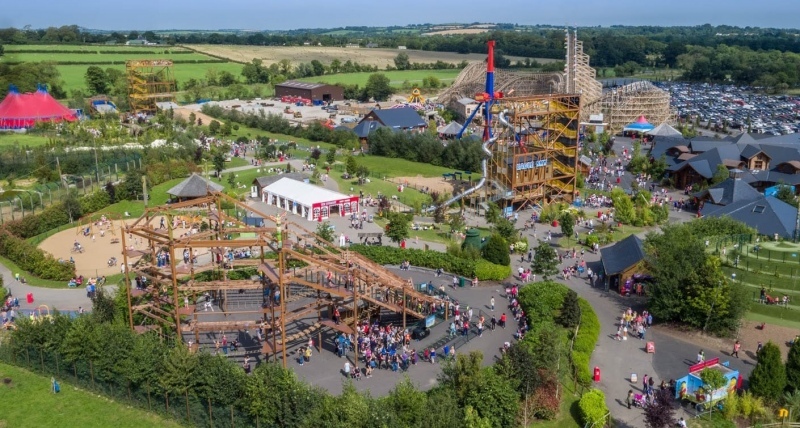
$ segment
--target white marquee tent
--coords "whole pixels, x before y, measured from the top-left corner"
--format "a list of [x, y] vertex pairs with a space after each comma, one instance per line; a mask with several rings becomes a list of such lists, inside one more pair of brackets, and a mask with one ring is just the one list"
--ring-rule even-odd
[[289, 178], [283, 178], [263, 188], [262, 193], [262, 201], [270, 205], [274, 205], [312, 221], [320, 221], [330, 217], [335, 211], [341, 216], [359, 212], [359, 197], [346, 195], [314, 185]]

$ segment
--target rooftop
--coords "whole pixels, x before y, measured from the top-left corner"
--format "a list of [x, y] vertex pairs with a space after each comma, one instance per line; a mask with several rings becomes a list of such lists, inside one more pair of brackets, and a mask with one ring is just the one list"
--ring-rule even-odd
[[350, 198], [350, 196], [336, 192], [311, 184], [294, 180], [290, 178], [284, 177], [264, 188], [264, 192], [271, 193], [294, 201], [303, 206], [310, 207], [315, 203], [333, 201]]
[[317, 83], [305, 82], [291, 80], [278, 84], [274, 85], [277, 87], [286, 87], [304, 89], [314, 89], [322, 87], [329, 86], [329, 85], [321, 83]]

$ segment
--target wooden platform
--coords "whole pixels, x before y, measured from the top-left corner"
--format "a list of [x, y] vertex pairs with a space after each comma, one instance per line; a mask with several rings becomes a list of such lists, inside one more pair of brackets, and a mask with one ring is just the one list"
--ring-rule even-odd
[[142, 325], [138, 326], [134, 326], [134, 331], [139, 334], [142, 334], [147, 332], [156, 330], [160, 331], [161, 327], [153, 325]]
[[281, 343], [277, 343], [275, 349], [273, 349], [272, 343], [268, 341], [265, 341], [262, 346], [262, 353], [266, 355], [270, 355], [279, 352], [283, 350], [283, 346]]
[[190, 305], [187, 307], [182, 306], [178, 308], [178, 314], [181, 315], [190, 315], [194, 313], [196, 308], [196, 305]]
[[337, 324], [331, 320], [324, 320], [320, 322], [320, 325], [336, 330], [345, 334], [354, 334], [354, 330], [346, 324], [342, 323]]

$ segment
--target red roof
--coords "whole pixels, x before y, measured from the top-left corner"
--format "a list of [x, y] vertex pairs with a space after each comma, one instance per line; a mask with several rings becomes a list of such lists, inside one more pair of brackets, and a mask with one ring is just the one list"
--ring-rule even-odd
[[39, 90], [34, 93], [29, 93], [21, 94], [12, 89], [0, 104], [0, 129], [11, 129], [30, 128], [37, 122], [43, 121], [58, 122], [65, 120], [70, 121], [76, 120], [76, 115], [71, 110], [59, 103], [44, 90]]

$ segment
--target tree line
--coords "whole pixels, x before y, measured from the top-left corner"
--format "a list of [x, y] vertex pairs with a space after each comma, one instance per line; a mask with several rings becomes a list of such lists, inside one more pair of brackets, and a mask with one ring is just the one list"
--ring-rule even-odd
[[[564, 58], [564, 29], [547, 26], [519, 26], [505, 23], [486, 33], [421, 36], [412, 32], [372, 31], [367, 27], [355, 27], [351, 33], [334, 34], [328, 29], [305, 29], [282, 32], [239, 33], [235, 32], [193, 32], [160, 35], [150, 31], [144, 32], [132, 31], [127, 34], [119, 32], [84, 32], [74, 25], [41, 29], [0, 28], [0, 44], [25, 44], [58, 43], [68, 44], [117, 42], [122, 43], [142, 37], [150, 41], [172, 44], [218, 44], [272, 46], [301, 46], [306, 43], [323, 46], [343, 46], [350, 43], [369, 44], [385, 48], [396, 48], [399, 44], [411, 49], [465, 53], [486, 53], [486, 40], [493, 39], [497, 41], [497, 54], [519, 56], [529, 58]], [[662, 66], [675, 67], [679, 55], [685, 53], [688, 46], [716, 47], [720, 45], [736, 46], [757, 51], [776, 51], [800, 53], [800, 41], [795, 30], [705, 25], [672, 27], [642, 26], [583, 27], [578, 29], [579, 38], [583, 41], [584, 49], [592, 58], [592, 65], [600, 67], [612, 67], [632, 61], [644, 66]]]

